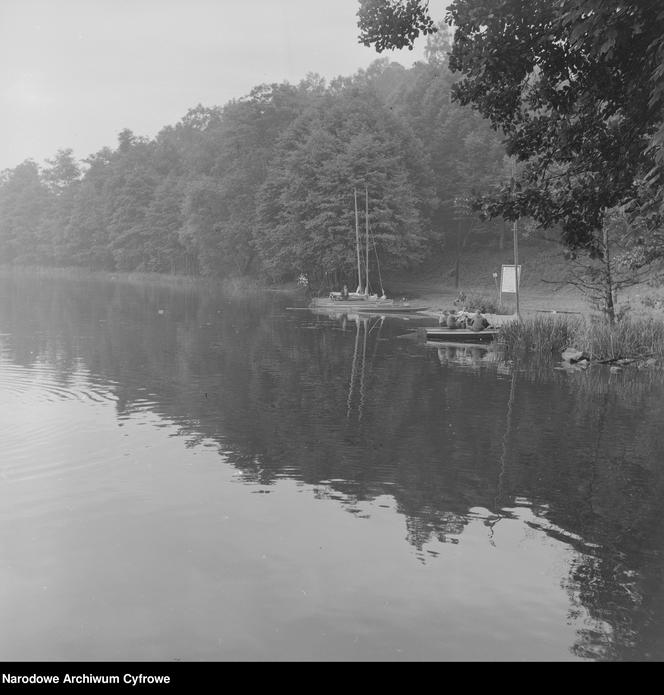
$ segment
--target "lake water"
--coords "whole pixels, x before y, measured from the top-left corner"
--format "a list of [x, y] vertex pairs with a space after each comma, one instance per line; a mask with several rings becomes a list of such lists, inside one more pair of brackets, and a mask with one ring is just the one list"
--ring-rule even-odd
[[246, 298], [225, 296], [210, 289], [6, 276], [0, 278], [0, 406], [2, 433], [0, 473], [0, 660], [658, 660], [664, 658], [664, 379], [657, 371], [564, 371], [549, 365], [504, 362], [482, 349], [432, 348], [402, 337], [414, 324], [394, 319], [334, 317], [287, 309], [297, 300], [276, 292]]

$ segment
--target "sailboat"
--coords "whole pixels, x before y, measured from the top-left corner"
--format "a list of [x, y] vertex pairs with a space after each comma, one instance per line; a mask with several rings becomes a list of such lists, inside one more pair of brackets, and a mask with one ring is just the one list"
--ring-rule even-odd
[[310, 306], [314, 308], [328, 308], [336, 310], [350, 309], [361, 312], [382, 313], [410, 313], [424, 310], [429, 307], [412, 305], [406, 301], [396, 302], [392, 299], [388, 299], [383, 292], [381, 296], [370, 293], [369, 272], [369, 225], [368, 202], [368, 188], [365, 186], [365, 262], [364, 285], [362, 274], [360, 234], [359, 229], [359, 217], [357, 199], [357, 189], [354, 190], [355, 216], [355, 229], [358, 281], [357, 290], [353, 292], [330, 292], [328, 297], [313, 299]]

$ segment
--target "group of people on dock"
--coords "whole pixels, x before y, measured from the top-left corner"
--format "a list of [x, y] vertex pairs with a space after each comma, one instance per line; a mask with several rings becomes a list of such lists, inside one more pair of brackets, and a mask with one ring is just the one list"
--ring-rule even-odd
[[483, 330], [489, 326], [489, 322], [478, 309], [475, 313], [467, 312], [464, 308], [458, 312], [451, 310], [444, 310], [439, 317], [439, 326], [451, 329], [467, 329], [479, 332]]

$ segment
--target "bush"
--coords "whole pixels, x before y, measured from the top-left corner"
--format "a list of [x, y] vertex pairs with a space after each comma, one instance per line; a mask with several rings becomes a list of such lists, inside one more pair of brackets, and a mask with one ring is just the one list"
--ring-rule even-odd
[[465, 307], [467, 311], [472, 312], [479, 310], [482, 313], [509, 315], [514, 314], [516, 310], [512, 304], [500, 304], [497, 299], [485, 295], [477, 294], [468, 294], [460, 292], [454, 302], [455, 306]]
[[658, 310], [664, 309], [664, 299], [647, 295], [640, 298], [641, 304], [646, 308]]

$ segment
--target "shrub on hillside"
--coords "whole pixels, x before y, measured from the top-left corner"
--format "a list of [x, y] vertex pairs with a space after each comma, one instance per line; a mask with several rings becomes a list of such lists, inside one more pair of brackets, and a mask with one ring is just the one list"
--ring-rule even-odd
[[482, 313], [509, 315], [516, 313], [515, 307], [511, 304], [502, 304], [494, 298], [485, 295], [472, 293], [468, 294], [460, 292], [454, 302], [456, 306], [473, 312], [478, 310]]

